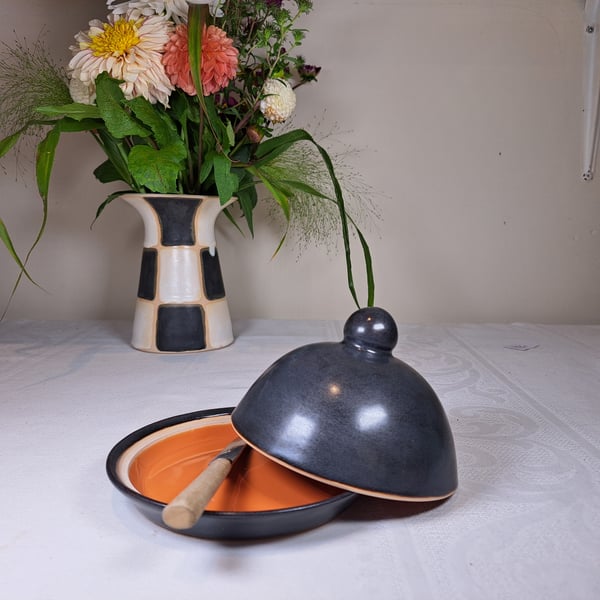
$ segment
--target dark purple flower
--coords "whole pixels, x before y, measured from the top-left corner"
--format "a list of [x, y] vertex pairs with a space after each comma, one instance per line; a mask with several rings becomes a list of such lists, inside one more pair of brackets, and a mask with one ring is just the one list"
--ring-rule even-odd
[[239, 101], [234, 95], [228, 94], [226, 98], [223, 94], [218, 93], [214, 95], [215, 103], [219, 106], [223, 108], [230, 108], [237, 105]]
[[267, 5], [271, 6], [275, 6], [279, 8], [281, 8], [283, 0], [265, 0]]
[[321, 70], [321, 67], [313, 65], [304, 64], [298, 67], [298, 73], [300, 77], [303, 82], [315, 81]]

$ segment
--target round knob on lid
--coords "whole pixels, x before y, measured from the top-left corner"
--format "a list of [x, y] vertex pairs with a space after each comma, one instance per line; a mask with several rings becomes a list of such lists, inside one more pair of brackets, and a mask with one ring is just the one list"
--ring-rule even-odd
[[352, 345], [360, 349], [375, 352], [391, 352], [396, 345], [398, 338], [398, 334], [397, 327], [391, 315], [383, 309], [375, 307], [371, 307], [361, 309], [352, 314], [346, 322], [344, 329], [344, 342]]

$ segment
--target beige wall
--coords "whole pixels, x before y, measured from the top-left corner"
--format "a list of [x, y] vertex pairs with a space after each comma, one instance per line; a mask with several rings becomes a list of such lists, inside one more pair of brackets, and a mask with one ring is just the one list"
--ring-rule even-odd
[[[376, 303], [390, 310], [399, 322], [523, 321], [600, 323], [600, 179], [586, 183], [581, 180], [583, 0], [408, 0], [359, 2], [320, 0], [306, 25], [312, 30], [304, 47], [307, 59], [324, 67], [318, 84], [299, 90], [296, 126], [320, 124], [321, 133], [336, 129], [337, 150], [351, 145], [361, 151], [348, 157], [350, 167], [370, 187], [382, 219], [368, 233], [374, 257], [377, 284]], [[115, 202], [90, 232], [89, 224], [109, 189], [95, 182], [90, 172], [103, 158], [90, 139], [76, 135], [62, 143], [51, 190], [50, 218], [46, 234], [31, 262], [31, 272], [48, 293], [25, 282], [15, 297], [8, 318], [128, 318], [132, 315], [142, 240], [141, 221], [129, 206]], [[262, 220], [254, 240], [244, 239], [224, 222], [220, 226], [219, 249], [233, 317], [344, 318], [354, 307], [346, 290], [343, 257], [312, 249], [298, 259], [296, 249], [287, 247], [271, 261], [278, 238], [273, 226]], [[42, 0], [0, 3], [0, 39], [11, 41], [13, 28], [33, 39], [45, 23], [46, 37], [56, 57], [67, 60], [71, 36], [91, 18], [104, 15], [102, 0]], [[16, 182], [14, 163], [3, 161], [8, 173], [0, 178], [0, 212], [23, 252], [34, 236], [41, 212], [30, 172]], [[0, 259], [0, 299], [4, 304], [17, 271], [4, 255]], [[356, 254], [356, 277], [362, 278], [360, 255]]]

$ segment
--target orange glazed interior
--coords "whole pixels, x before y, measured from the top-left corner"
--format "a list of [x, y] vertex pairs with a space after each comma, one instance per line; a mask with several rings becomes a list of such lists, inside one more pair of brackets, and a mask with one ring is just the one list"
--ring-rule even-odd
[[[201, 427], [173, 435], [160, 440], [140, 452], [133, 460], [129, 469], [129, 477], [135, 488], [145, 496], [167, 504], [200, 473], [217, 454], [237, 437], [231, 425], [226, 422]], [[325, 500], [342, 493], [339, 489], [312, 480], [277, 464], [251, 448], [247, 448], [236, 462], [227, 478], [206, 508], [212, 511], [245, 512], [274, 510], [306, 505]]]

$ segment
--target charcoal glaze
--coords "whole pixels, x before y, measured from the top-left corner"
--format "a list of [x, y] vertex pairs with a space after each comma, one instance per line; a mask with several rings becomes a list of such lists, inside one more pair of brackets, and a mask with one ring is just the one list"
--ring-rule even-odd
[[456, 456], [452, 433], [444, 410], [433, 389], [417, 371], [392, 355], [398, 336], [396, 324], [390, 314], [381, 308], [372, 307], [358, 310], [346, 322], [343, 341], [311, 344], [296, 349], [283, 356], [264, 372], [248, 391], [232, 414], [232, 423], [238, 434], [252, 446], [285, 465], [315, 478], [349, 490], [380, 497], [403, 500], [436, 500], [451, 495], [457, 488]]

